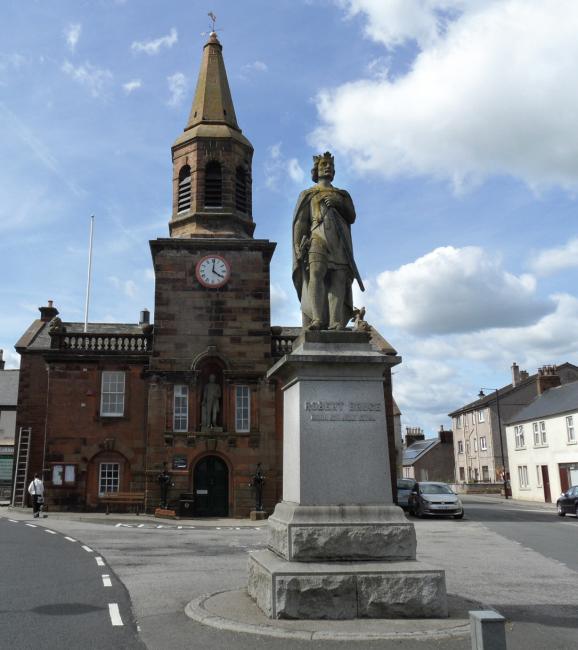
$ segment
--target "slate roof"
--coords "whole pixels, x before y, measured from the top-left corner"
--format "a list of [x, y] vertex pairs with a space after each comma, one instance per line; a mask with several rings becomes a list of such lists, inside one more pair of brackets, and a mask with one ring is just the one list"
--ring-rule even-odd
[[532, 421], [560, 414], [578, 411], [578, 382], [572, 382], [548, 390], [541, 395], [536, 397], [531, 403], [524, 407], [512, 418], [505, 423], [512, 424], [522, 422]]
[[[495, 391], [487, 391], [488, 393], [482, 398], [467, 404], [449, 413], [448, 416], [452, 417], [469, 410], [474, 410], [487, 405], [492, 402], [495, 402]], [[498, 394], [500, 399], [521, 388], [536, 382], [538, 373], [535, 373], [524, 380], [520, 382], [515, 386], [511, 383], [499, 389]], [[575, 369], [576, 365], [566, 362], [557, 366], [558, 370], [569, 367]]]
[[15, 369], [9, 370], [0, 370], [0, 406], [17, 406], [19, 375], [19, 370]]
[[431, 438], [415, 442], [403, 450], [403, 455], [402, 466], [411, 466], [426, 454], [440, 442], [439, 438]]

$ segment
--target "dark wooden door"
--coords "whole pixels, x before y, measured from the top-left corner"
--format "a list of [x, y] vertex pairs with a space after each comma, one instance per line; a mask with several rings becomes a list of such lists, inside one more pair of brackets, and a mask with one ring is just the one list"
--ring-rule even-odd
[[229, 480], [227, 464], [217, 456], [207, 456], [199, 461], [195, 467], [193, 479], [194, 503], [194, 515], [200, 517], [219, 517], [228, 516], [228, 488]]
[[548, 470], [548, 466], [542, 464], [541, 468], [543, 489], [544, 491], [544, 498], [546, 503], [551, 503], [551, 496], [549, 476]]

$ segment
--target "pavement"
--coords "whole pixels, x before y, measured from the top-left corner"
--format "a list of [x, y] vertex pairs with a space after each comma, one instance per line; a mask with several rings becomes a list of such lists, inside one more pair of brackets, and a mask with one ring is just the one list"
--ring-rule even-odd
[[[520, 551], [512, 543], [502, 540], [495, 545], [490, 534], [474, 521], [467, 534], [461, 522], [429, 522], [423, 531], [447, 547], [456, 543], [456, 528], [461, 526], [463, 535], [453, 555], [450, 572], [446, 566], [450, 614], [448, 619], [404, 620], [302, 621], [280, 621], [267, 619], [242, 589], [217, 589], [200, 593], [189, 592], [191, 600], [186, 604], [185, 613], [193, 621], [218, 631], [254, 635], [266, 638], [288, 639], [291, 648], [308, 641], [392, 642], [396, 648], [433, 647], [470, 648], [469, 611], [490, 608], [500, 611], [501, 607], [486, 603], [505, 603], [504, 599], [498, 599], [494, 583], [507, 572], [511, 575], [521, 575], [523, 564], [533, 558], [525, 558], [516, 563]], [[56, 512], [51, 512], [43, 522], [52, 526], [58, 522], [65, 526], [70, 522], [114, 525], [120, 527], [140, 528], [153, 534], [153, 529], [174, 529], [181, 534], [193, 530], [254, 531], [266, 527], [267, 521], [256, 522], [245, 519], [188, 519], [176, 520], [158, 519], [150, 515]], [[490, 504], [497, 509], [515, 507], [530, 511], [556, 513], [555, 505], [521, 501], [490, 495], [469, 495], [464, 501]], [[440, 559], [427, 537], [421, 538], [417, 529], [425, 523], [420, 520], [416, 525], [419, 540], [418, 559], [434, 566], [440, 566]], [[472, 556], [479, 555], [491, 542], [498, 551], [503, 563], [494, 567], [472, 564]], [[30, 509], [2, 508], [0, 513], [18, 520], [30, 518]], [[527, 596], [531, 591], [527, 584], [519, 584], [519, 593], [525, 593], [530, 603], [548, 603], [547, 599]], [[553, 576], [563, 593], [565, 586], [560, 581], [568, 576], [561, 572]], [[230, 581], [206, 582], [220, 588]], [[552, 597], [553, 602], [558, 601], [557, 595]], [[131, 590], [130, 579], [127, 587]]]

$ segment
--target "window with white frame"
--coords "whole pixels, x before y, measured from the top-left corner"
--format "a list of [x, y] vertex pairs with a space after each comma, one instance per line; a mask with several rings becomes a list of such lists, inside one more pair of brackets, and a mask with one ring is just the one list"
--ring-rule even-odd
[[458, 454], [463, 454], [464, 452], [464, 444], [462, 440], [458, 440]]
[[516, 448], [525, 448], [525, 443], [524, 430], [523, 425], [518, 425], [514, 427], [515, 440], [515, 444]]
[[542, 472], [541, 465], [536, 465], [536, 474], [537, 486], [540, 487], [542, 486]]
[[473, 411], [471, 413], [471, 424], [474, 425], [475, 425], [476, 421], [476, 413], [477, 412]]
[[534, 422], [532, 426], [533, 426], [533, 431], [534, 445], [537, 446], [540, 444], [540, 438], [538, 422]]
[[478, 422], [482, 423], [483, 422], [485, 421], [485, 409], [481, 409], [479, 410], [478, 411]]
[[529, 486], [528, 470], [527, 466], [518, 466], [518, 473], [519, 487], [522, 489], [527, 489]]
[[70, 485], [76, 483], [76, 465], [53, 464], [52, 468], [51, 481], [54, 486]]
[[122, 371], [102, 371], [101, 404], [100, 415], [107, 417], [116, 417], [124, 415], [125, 389], [125, 373]]
[[118, 492], [120, 483], [120, 463], [108, 462], [106, 463], [101, 463], [99, 469], [99, 496], [103, 496], [106, 492]]
[[173, 412], [173, 431], [180, 432], [186, 432], [188, 429], [188, 387], [185, 385], [174, 385]]
[[573, 416], [568, 416], [565, 419], [566, 421], [567, 441], [570, 443], [576, 443], [576, 436], [573, 421]]
[[250, 391], [249, 386], [238, 385], [236, 387], [235, 398], [235, 430], [238, 432], [250, 432]]
[[483, 465], [482, 468], [482, 481], [487, 482], [489, 482], [489, 466], [485, 465]]
[[462, 416], [461, 414], [457, 416], [456, 421], [456, 428], [462, 428]]
[[465, 481], [465, 468], [461, 466], [459, 468], [459, 480], [461, 481]]
[[540, 444], [542, 445], [546, 445], [547, 443], [547, 439], [546, 426], [545, 421], [540, 421], [539, 425], [540, 429]]
[[479, 443], [480, 441], [480, 450], [485, 451], [487, 450], [487, 440], [486, 436], [480, 436]]

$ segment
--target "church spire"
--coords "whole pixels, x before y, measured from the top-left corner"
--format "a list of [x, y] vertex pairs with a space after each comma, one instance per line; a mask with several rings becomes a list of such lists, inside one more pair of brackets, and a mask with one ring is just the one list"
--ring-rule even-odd
[[204, 48], [194, 99], [187, 125], [172, 147], [173, 169], [173, 209], [169, 227], [171, 237], [181, 238], [204, 237], [251, 238], [255, 227], [252, 217], [252, 179], [251, 170], [253, 147], [249, 141], [242, 133], [237, 122], [222, 53], [222, 48], [216, 33], [212, 31]]
[[204, 47], [202, 61], [197, 83], [193, 104], [185, 131], [190, 129], [199, 124], [224, 124], [239, 131], [223, 58], [222, 53], [222, 46], [217, 38], [217, 34], [213, 31]]

